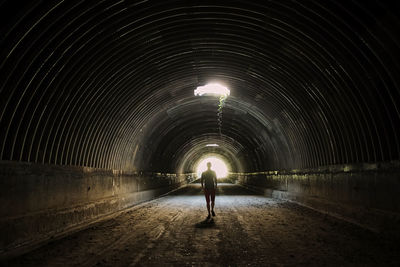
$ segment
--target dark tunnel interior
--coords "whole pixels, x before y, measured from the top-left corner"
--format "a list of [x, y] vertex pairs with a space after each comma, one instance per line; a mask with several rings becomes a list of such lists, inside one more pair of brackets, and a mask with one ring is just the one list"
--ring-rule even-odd
[[[307, 180], [309, 188], [330, 181], [323, 191], [337, 202], [345, 201], [340, 194], [349, 192], [348, 204], [386, 209], [399, 216], [400, 208], [394, 197], [399, 192], [400, 120], [400, 5], [398, 1], [359, 0], [337, 1], [308, 1], [182, 0], [22, 1], [2, 0], [0, 4], [0, 152], [3, 200], [2, 218], [23, 218], [27, 213], [99, 201], [107, 196], [116, 197], [143, 189], [154, 190], [184, 183], [191, 179], [198, 161], [206, 155], [217, 155], [229, 163], [231, 173], [244, 184], [297, 194], [296, 201], [303, 202], [297, 195], [306, 195], [299, 189]], [[195, 96], [194, 89], [209, 83], [218, 83], [231, 90], [222, 107], [218, 96]], [[111, 207], [98, 214], [83, 218], [80, 222], [127, 207], [138, 199]], [[0, 246], [14, 246], [27, 238], [13, 233]], [[349, 174], [347, 185], [332, 182], [334, 173]], [[18, 208], [10, 212], [13, 199], [23, 195]], [[371, 178], [366, 182], [352, 171]], [[300, 184], [291, 191], [290, 181]], [[281, 175], [269, 180], [268, 175]], [[307, 194], [318, 195], [310, 189]], [[278, 185], [278, 179], [287, 179]]]
[[[1, 85], [1, 159], [67, 165], [73, 165], [112, 169], [161, 171], [174, 173], [190, 147], [202, 154], [201, 148], [194, 149], [198, 140], [222, 141], [221, 150], [229, 159], [240, 158], [244, 171], [257, 171], [314, 167], [333, 164], [388, 161], [399, 158], [399, 75], [399, 21], [395, 12], [397, 3], [338, 1], [277, 2], [219, 1], [165, 1], [158, 3], [150, 1], [65, 1], [56, 3], [34, 2], [16, 6], [12, 0], [2, 3]], [[214, 81], [225, 84], [232, 92], [223, 111], [222, 136], [218, 135], [216, 115], [218, 101], [194, 96], [193, 91], [196, 87]]]

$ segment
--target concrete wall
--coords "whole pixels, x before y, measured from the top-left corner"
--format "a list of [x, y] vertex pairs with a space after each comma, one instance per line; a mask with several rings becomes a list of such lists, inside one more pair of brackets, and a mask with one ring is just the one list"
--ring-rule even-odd
[[276, 171], [240, 174], [234, 174], [239, 183], [251, 189], [261, 192], [267, 196], [293, 201], [309, 207], [344, 219], [375, 231], [391, 234], [400, 234], [400, 162], [366, 164], [328, 166], [316, 169], [312, 169], [285, 171]]
[[4, 161], [0, 161], [0, 256], [5, 255], [18, 248], [31, 246], [80, 227], [107, 215], [168, 192], [189, 182], [191, 178], [189, 175], [183, 175], [152, 173], [125, 173], [116, 171], [79, 167], [48, 165]]

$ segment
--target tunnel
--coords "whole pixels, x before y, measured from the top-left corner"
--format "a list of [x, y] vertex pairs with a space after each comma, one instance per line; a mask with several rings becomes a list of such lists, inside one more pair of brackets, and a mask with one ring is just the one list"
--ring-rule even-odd
[[[0, 4], [0, 191], [0, 262], [8, 266], [95, 266], [169, 266], [249, 266], [387, 266], [400, 264], [396, 249], [400, 235], [400, 4], [390, 0], [287, 0], [283, 1], [207, 0], [88, 0], [22, 1], [2, 0]], [[199, 181], [198, 164], [209, 157], [215, 157], [226, 163], [228, 175], [218, 180], [215, 223], [209, 227], [197, 227], [207, 212]], [[69, 251], [80, 245], [72, 242], [76, 236], [81, 243], [109, 244], [108, 248], [81, 247], [82, 257]], [[217, 92], [195, 93], [209, 85], [228, 90], [224, 95]], [[311, 244], [317, 244], [317, 251], [336, 245], [329, 257], [316, 254]], [[120, 238], [110, 242], [109, 232], [120, 231]], [[322, 228], [332, 235], [318, 239]], [[99, 232], [99, 236], [90, 239], [88, 231]], [[119, 225], [102, 229], [112, 222]], [[63, 252], [63, 262], [56, 248]]]

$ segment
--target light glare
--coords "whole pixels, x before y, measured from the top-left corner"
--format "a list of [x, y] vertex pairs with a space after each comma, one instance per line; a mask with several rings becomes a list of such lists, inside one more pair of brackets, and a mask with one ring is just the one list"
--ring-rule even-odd
[[223, 160], [220, 159], [216, 157], [208, 157], [203, 160], [197, 165], [196, 172], [198, 177], [200, 178], [202, 173], [203, 172], [207, 170], [207, 163], [210, 162], [211, 162], [211, 170], [215, 171], [216, 173], [217, 178], [222, 178], [227, 177], [228, 173], [228, 170], [226, 165]]
[[194, 89], [194, 93], [197, 97], [198, 94], [199, 96], [206, 95], [213, 95], [222, 96], [226, 97], [230, 95], [230, 90], [227, 88], [221, 85], [214, 83], [212, 84], [208, 84], [204, 86], [199, 86], [195, 91]]
[[216, 144], [206, 144], [206, 147], [217, 147], [220, 145]]

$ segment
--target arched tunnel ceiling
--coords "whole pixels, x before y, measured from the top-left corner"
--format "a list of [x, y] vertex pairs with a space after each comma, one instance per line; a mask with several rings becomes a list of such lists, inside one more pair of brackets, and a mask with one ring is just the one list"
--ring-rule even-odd
[[[210, 151], [204, 148], [204, 141], [222, 144], [216, 151], [228, 159], [240, 171], [302, 168], [345, 163], [387, 161], [399, 158], [399, 55], [400, 37], [399, 4], [395, 1], [315, 1], [110, 1], [13, 1], [1, 1], [0, 132], [1, 159], [68, 165], [76, 165], [127, 170], [188, 171], [199, 156]], [[218, 98], [193, 96], [194, 89], [209, 82], [219, 82], [231, 89], [231, 95], [225, 102], [220, 136], [217, 119]]]

